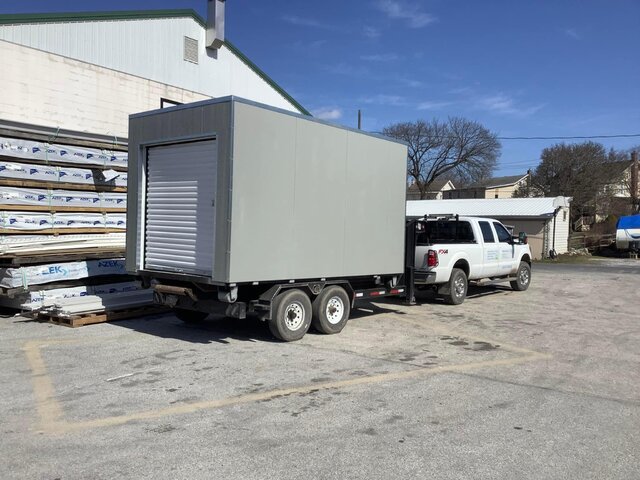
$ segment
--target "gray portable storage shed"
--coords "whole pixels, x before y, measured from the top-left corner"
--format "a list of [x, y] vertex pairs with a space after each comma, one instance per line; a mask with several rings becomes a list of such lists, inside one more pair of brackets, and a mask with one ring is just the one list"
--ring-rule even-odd
[[375, 135], [338, 126], [234, 97], [227, 97], [130, 116], [129, 133], [129, 162], [127, 254], [127, 268], [131, 273], [153, 272], [211, 284], [220, 284], [364, 276], [403, 273], [407, 148], [404, 144]]

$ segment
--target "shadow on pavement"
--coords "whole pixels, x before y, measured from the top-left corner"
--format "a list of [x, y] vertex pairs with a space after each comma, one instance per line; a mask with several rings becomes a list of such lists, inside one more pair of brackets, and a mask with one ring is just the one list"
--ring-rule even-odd
[[229, 344], [231, 340], [250, 342], [269, 342], [280, 343], [270, 333], [267, 323], [251, 317], [242, 320], [228, 317], [212, 316], [201, 322], [194, 324], [183, 322], [170, 313], [160, 316], [153, 316], [139, 319], [125, 320], [114, 323], [114, 325], [157, 337], [181, 340], [186, 342], [206, 344], [211, 343]]

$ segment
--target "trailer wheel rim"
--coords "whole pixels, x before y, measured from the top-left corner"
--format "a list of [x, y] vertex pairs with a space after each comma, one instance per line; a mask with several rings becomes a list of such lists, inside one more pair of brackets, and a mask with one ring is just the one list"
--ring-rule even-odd
[[329, 298], [325, 311], [325, 315], [327, 320], [330, 324], [335, 325], [339, 323], [343, 318], [345, 309], [344, 304], [341, 298], [337, 296]]
[[520, 277], [520, 283], [523, 285], [527, 285], [529, 282], [530, 277], [529, 272], [527, 268], [522, 268], [520, 272], [519, 279]]
[[295, 331], [301, 328], [304, 322], [305, 315], [305, 311], [304, 307], [301, 303], [297, 302], [293, 302], [286, 307], [284, 314], [284, 322], [287, 328], [291, 331]]
[[464, 294], [466, 286], [465, 284], [465, 280], [460, 276], [459, 276], [455, 279], [454, 284], [454, 290], [456, 297], [460, 297]]

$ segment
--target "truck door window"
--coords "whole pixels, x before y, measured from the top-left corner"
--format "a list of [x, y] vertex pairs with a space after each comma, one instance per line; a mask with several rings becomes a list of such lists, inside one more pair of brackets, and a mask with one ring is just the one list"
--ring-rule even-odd
[[498, 241], [501, 243], [510, 243], [512, 239], [512, 238], [508, 231], [500, 223], [494, 222], [494, 227], [496, 231], [498, 237]]
[[479, 225], [481, 229], [484, 241], [484, 243], [495, 243], [495, 238], [492, 230], [491, 227], [488, 222], [484, 221], [479, 221]]

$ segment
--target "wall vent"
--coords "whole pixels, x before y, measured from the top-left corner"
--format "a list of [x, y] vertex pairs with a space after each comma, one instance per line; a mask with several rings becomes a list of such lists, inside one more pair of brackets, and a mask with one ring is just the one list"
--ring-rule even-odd
[[193, 63], [198, 64], [198, 40], [185, 36], [184, 39], [184, 60]]

